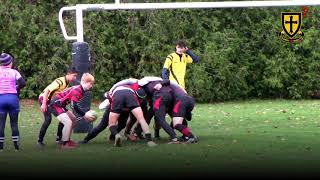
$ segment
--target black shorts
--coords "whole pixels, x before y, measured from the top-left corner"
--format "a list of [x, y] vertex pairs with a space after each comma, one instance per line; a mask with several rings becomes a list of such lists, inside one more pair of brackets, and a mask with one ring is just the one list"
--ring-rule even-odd
[[139, 107], [140, 107], [138, 99], [136, 95], [132, 91], [128, 90], [118, 90], [113, 94], [111, 104], [111, 112], [117, 113], [119, 114], [125, 109], [131, 110], [136, 108]]
[[193, 109], [195, 105], [195, 101], [191, 96], [185, 95], [181, 95], [183, 96], [179, 96], [175, 97], [175, 100], [172, 112], [172, 116], [175, 117], [181, 117], [185, 118], [187, 114], [189, 114]]

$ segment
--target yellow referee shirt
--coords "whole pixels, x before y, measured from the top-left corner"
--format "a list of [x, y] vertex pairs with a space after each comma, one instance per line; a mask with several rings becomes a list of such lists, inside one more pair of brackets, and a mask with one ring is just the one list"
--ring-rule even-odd
[[169, 80], [177, 82], [180, 85], [184, 88], [185, 88], [185, 84], [184, 79], [186, 71], [186, 64], [188, 63], [192, 63], [193, 61], [191, 57], [187, 54], [183, 53], [181, 57], [176, 53], [174, 52], [167, 56], [164, 65], [163, 69], [164, 68], [168, 69], [170, 73], [169, 76]]

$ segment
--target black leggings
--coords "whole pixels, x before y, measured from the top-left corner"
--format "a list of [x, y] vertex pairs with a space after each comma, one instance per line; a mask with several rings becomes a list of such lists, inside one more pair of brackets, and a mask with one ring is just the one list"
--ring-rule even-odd
[[[12, 132], [12, 141], [15, 142], [19, 141], [19, 137], [18, 120], [18, 116], [19, 112], [10, 112], [9, 115], [10, 119], [10, 123]], [[3, 143], [4, 141], [4, 131], [6, 122], [6, 118], [8, 113], [0, 113], [0, 143]]]
[[[50, 113], [49, 108], [47, 111], [43, 113], [44, 117], [44, 121], [41, 127], [38, 138], [38, 142], [43, 142], [44, 137], [49, 126], [51, 124], [52, 118], [51, 111]], [[60, 121], [59, 123], [57, 133], [57, 137], [60, 137], [61, 140], [62, 134], [62, 130], [64, 126]]]

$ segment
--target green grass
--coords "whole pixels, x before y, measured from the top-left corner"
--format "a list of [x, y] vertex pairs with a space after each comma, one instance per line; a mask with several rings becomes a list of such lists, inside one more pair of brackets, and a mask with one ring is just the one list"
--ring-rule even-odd
[[[5, 151], [0, 154], [0, 174], [5, 172], [9, 176], [23, 174], [27, 176], [36, 176], [41, 174], [53, 177], [63, 173], [76, 173], [82, 177], [94, 175], [101, 176], [106, 174], [110, 176], [118, 174], [127, 177], [135, 174], [140, 177], [144, 177], [143, 172], [158, 174], [154, 177], [179, 177], [183, 175], [187, 177], [200, 176], [228, 176], [253, 175], [266, 176], [270, 175], [278, 177], [283, 176], [306, 176], [315, 175], [320, 164], [320, 102], [316, 100], [302, 100], [298, 101], [288, 100], [249, 100], [251, 101], [232, 102], [209, 104], [197, 104], [193, 112], [193, 119], [189, 124], [192, 130], [200, 139], [199, 143], [187, 145], [170, 145], [166, 144], [168, 137], [161, 129], [162, 140], [156, 142], [160, 145], [154, 148], [148, 148], [144, 142], [133, 143], [124, 141], [123, 147], [117, 148], [106, 142], [110, 131], [106, 129], [88, 144], [74, 150], [61, 151], [55, 143], [55, 134], [57, 127], [57, 120], [54, 118], [45, 138], [47, 146], [44, 150], [37, 150], [36, 145], [37, 135], [42, 121], [42, 117], [38, 104], [27, 101], [23, 103], [19, 120], [22, 150], [18, 152], [13, 151], [10, 126], [8, 122], [6, 129]], [[73, 134], [72, 139], [81, 140], [86, 134]], [[101, 118], [103, 112], [95, 108]]]

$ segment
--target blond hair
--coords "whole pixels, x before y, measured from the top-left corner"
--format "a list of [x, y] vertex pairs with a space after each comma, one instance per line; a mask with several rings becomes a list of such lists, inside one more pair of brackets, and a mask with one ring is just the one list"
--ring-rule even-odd
[[84, 73], [81, 78], [81, 83], [85, 83], [89, 82], [94, 83], [95, 81], [94, 77], [89, 73]]

